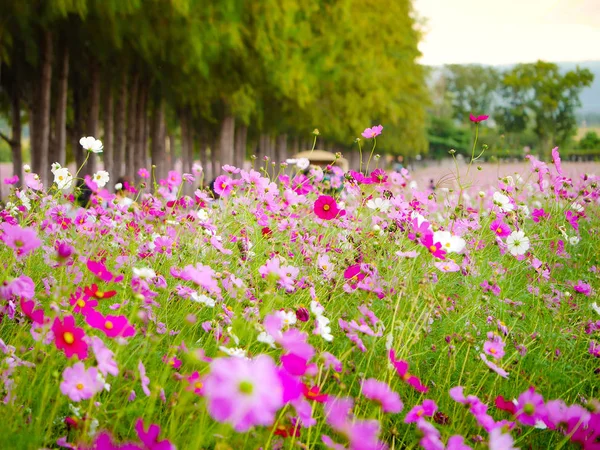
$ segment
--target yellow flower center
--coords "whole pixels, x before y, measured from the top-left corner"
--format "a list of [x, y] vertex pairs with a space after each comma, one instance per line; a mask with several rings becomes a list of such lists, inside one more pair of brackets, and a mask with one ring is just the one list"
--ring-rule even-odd
[[419, 417], [423, 416], [425, 412], [424, 409], [420, 409], [417, 413], [418, 418]]
[[63, 335], [63, 340], [68, 344], [73, 344], [75, 340], [74, 335], [70, 332], [65, 332]]
[[79, 390], [83, 390], [84, 386], [82, 383], [78, 383], [76, 386], [77, 389]]
[[435, 245], [431, 245], [429, 248], [430, 252], [435, 252], [437, 251], [437, 247]]
[[195, 389], [202, 389], [203, 385], [203, 383], [199, 381], [194, 384]]
[[497, 352], [495, 348], [491, 348], [490, 351], [490, 353], [494, 354], [498, 353]]
[[326, 204], [326, 205], [323, 206], [323, 208], [326, 212], [327, 211], [330, 209], [330, 206]]
[[244, 394], [248, 395], [252, 394], [253, 390], [253, 386], [251, 382], [247, 381], [242, 381], [239, 385], [239, 391]]
[[106, 321], [105, 324], [105, 328], [111, 330], [109, 329], [113, 329], [114, 326], [112, 322], [110, 321]]
[[105, 294], [105, 293], [101, 291], [98, 291], [94, 294], [99, 298], [103, 298]]
[[496, 234], [497, 232], [498, 234], [502, 232], [501, 226], [500, 228], [499, 226], [496, 230]]
[[80, 307], [81, 308], [85, 307], [86, 303], [83, 299], [78, 299], [76, 303], [76, 305]]

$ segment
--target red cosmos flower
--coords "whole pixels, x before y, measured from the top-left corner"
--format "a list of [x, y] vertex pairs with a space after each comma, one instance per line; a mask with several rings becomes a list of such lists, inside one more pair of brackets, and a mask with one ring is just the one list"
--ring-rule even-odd
[[107, 336], [111, 338], [118, 337], [129, 337], [135, 335], [135, 328], [133, 327], [125, 316], [116, 316], [110, 315], [104, 316], [99, 312], [90, 309], [86, 313], [85, 317], [86, 321], [90, 326], [103, 332]]
[[314, 211], [317, 216], [321, 219], [326, 220], [331, 220], [339, 216], [345, 216], [345, 210], [340, 210], [334, 198], [330, 196], [325, 196], [321, 195], [323, 196], [318, 197], [314, 204]]
[[329, 395], [321, 393], [318, 386], [313, 386], [309, 388], [304, 384], [302, 384], [302, 392], [305, 398], [309, 400], [312, 400], [319, 403], [323, 403], [327, 401]]
[[88, 354], [88, 344], [82, 339], [86, 336], [84, 330], [75, 326], [75, 321], [73, 316], [66, 316], [62, 322], [59, 318], [55, 318], [52, 328], [55, 338], [55, 344], [57, 348], [63, 350], [68, 359], [75, 355], [81, 360], [85, 359]]
[[34, 300], [27, 300], [21, 296], [20, 301], [20, 305], [23, 312], [32, 322], [40, 324], [44, 324], [44, 313], [43, 309], [34, 309], [36, 305], [35, 304]]
[[273, 434], [284, 438], [291, 437], [300, 437], [300, 427], [295, 423], [294, 423], [292, 418], [292, 423], [287, 425], [279, 423], [274, 430]]
[[479, 123], [488, 119], [489, 117], [489, 115], [483, 115], [475, 116], [471, 113], [469, 117], [471, 122], [475, 123]]
[[495, 400], [495, 404], [497, 408], [508, 412], [514, 415], [516, 413], [517, 409], [516, 405], [511, 401], [504, 398], [504, 397], [500, 395], [498, 396], [497, 396]]
[[428, 392], [428, 388], [422, 384], [419, 378], [413, 375], [411, 375], [408, 371], [409, 366], [407, 361], [401, 360], [395, 360], [395, 353], [392, 348], [389, 353], [389, 357], [396, 371], [401, 378], [419, 392], [425, 393]]
[[98, 286], [96, 284], [92, 284], [91, 287], [87, 287], [87, 285], [84, 289], [85, 294], [88, 298], [92, 298], [105, 299], [110, 298], [116, 295], [118, 293], [117, 292], [113, 290], [109, 291], [100, 291], [98, 290]]

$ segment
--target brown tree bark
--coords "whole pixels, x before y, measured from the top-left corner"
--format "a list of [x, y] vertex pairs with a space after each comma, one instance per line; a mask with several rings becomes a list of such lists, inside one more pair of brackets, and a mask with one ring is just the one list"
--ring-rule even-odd
[[146, 118], [147, 114], [146, 107], [148, 96], [148, 84], [144, 82], [140, 84], [138, 94], [136, 128], [136, 144], [134, 148], [134, 173], [137, 178], [137, 171], [141, 168], [147, 168], [146, 153]]
[[300, 149], [300, 140], [298, 136], [295, 136], [292, 141], [292, 147], [291, 152], [292, 150], [292, 155], [299, 153]]
[[104, 147], [103, 156], [104, 169], [109, 173], [111, 181], [114, 183], [118, 177], [115, 168], [114, 134], [113, 130], [114, 108], [112, 84], [109, 82], [106, 86], [103, 108], [103, 130], [104, 128], [103, 143]]
[[286, 161], [288, 152], [287, 147], [288, 137], [286, 133], [277, 137], [276, 145], [276, 149], [277, 155], [276, 160], [277, 164], [279, 164]]
[[181, 131], [181, 169], [183, 173], [190, 173], [192, 164], [193, 152], [193, 138], [191, 120], [191, 115], [188, 109], [186, 107], [180, 111], [179, 115]]
[[242, 124], [236, 128], [235, 132], [234, 165], [239, 168], [243, 169], [246, 156], [247, 141], [248, 127]]
[[[98, 65], [94, 60], [91, 65], [90, 76], [91, 74], [91, 82], [89, 95], [90, 101], [88, 112], [86, 131], [88, 136], [92, 136], [97, 139], [99, 138], [99, 118], [100, 106], [101, 80]], [[97, 154], [91, 153], [85, 168], [82, 173], [83, 175], [87, 174], [92, 175], [97, 171]]]
[[69, 51], [67, 44], [63, 41], [58, 56], [57, 91], [54, 115], [54, 128], [49, 149], [49, 166], [47, 170], [48, 181], [52, 182], [51, 167], [52, 163], [57, 162], [63, 166], [66, 164], [66, 148], [67, 132], [66, 128], [68, 100]]
[[232, 116], [226, 116], [221, 123], [219, 138], [219, 161], [220, 167], [224, 165], [234, 165], [235, 163], [234, 143], [235, 125], [235, 118]]
[[49, 31], [45, 31], [42, 36], [41, 43], [41, 63], [38, 81], [32, 107], [32, 129], [31, 144], [32, 170], [40, 176], [45, 184], [47, 184], [48, 153], [50, 133], [51, 82], [52, 78], [53, 46], [53, 36]]
[[127, 139], [125, 157], [126, 168], [125, 173], [130, 183], [133, 183], [135, 172], [135, 152], [137, 133], [137, 110], [139, 83], [139, 77], [137, 74], [132, 77], [131, 84], [128, 108], [127, 129]]
[[155, 174], [157, 180], [166, 178], [168, 168], [166, 158], [165, 135], [164, 101], [161, 98], [154, 107], [152, 118], [152, 132], [151, 155], [152, 163], [155, 167]]
[[19, 181], [17, 186], [21, 186], [23, 177], [22, 168], [23, 164], [22, 153], [22, 137], [21, 114], [21, 106], [20, 93], [17, 86], [12, 86], [10, 98], [10, 110], [11, 132], [10, 138], [2, 133], [0, 131], [0, 137], [8, 143], [11, 149], [13, 168], [13, 174], [19, 176]]
[[126, 153], [126, 133], [127, 99], [127, 75], [125, 71], [122, 76], [118, 92], [114, 118], [115, 122], [114, 127], [114, 142], [113, 163], [114, 177], [115, 181], [126, 173], [125, 155]]

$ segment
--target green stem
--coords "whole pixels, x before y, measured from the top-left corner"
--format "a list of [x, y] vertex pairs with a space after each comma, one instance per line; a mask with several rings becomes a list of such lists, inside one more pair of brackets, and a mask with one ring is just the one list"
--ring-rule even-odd
[[370, 153], [370, 155], [367, 164], [366, 170], [368, 173], [368, 171], [370, 164], [371, 159], [373, 155], [374, 151], [376, 147], [376, 139], [374, 136], [373, 140], [374, 144]]

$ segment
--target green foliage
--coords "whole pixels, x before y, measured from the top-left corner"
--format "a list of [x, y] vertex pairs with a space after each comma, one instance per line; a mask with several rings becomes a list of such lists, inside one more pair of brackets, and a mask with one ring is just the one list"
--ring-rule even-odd
[[494, 109], [497, 102], [497, 96], [501, 80], [501, 75], [498, 69], [490, 66], [472, 65], [447, 65], [445, 68], [445, 74], [447, 82], [447, 89], [451, 93], [452, 99], [453, 114], [456, 119], [460, 121], [467, 121], [470, 113], [477, 115], [488, 113]]
[[588, 131], [585, 135], [579, 142], [579, 148], [584, 149], [590, 150], [595, 149], [600, 149], [600, 136], [594, 131]]

